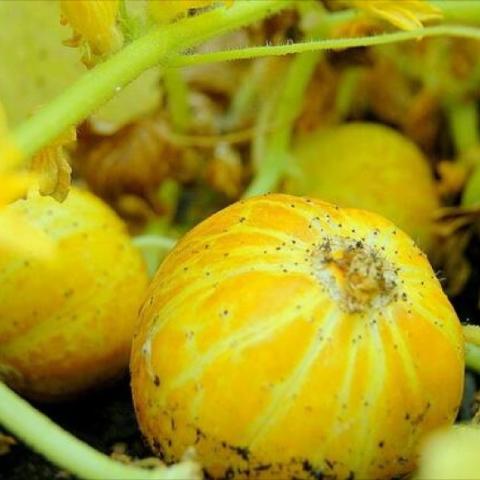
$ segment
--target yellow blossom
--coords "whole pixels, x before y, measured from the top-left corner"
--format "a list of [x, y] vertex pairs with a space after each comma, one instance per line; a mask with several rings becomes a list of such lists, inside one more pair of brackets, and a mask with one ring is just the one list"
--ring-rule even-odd
[[[150, 0], [149, 5], [151, 15], [156, 22], [161, 23], [167, 23], [182, 15], [186, 14], [191, 9], [207, 7], [215, 3], [215, 0]], [[233, 0], [226, 0], [220, 3], [232, 4]]]
[[116, 50], [121, 46], [123, 39], [116, 22], [119, 8], [119, 0], [60, 0], [63, 23], [69, 23], [74, 31], [74, 37], [69, 41], [69, 45], [73, 46], [77, 46], [84, 41], [95, 55], [101, 55], [109, 53]]
[[403, 30], [415, 30], [423, 27], [423, 23], [428, 21], [442, 19], [442, 12], [437, 8], [423, 0], [347, 0], [346, 3], [360, 9], [369, 15], [382, 19]]

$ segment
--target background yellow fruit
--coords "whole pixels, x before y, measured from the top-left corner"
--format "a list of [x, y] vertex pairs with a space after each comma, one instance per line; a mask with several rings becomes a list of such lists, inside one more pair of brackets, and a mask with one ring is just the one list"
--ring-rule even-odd
[[331, 478], [389, 478], [404, 474], [414, 467], [416, 445], [425, 433], [438, 426], [453, 423], [461, 397], [463, 381], [463, 337], [459, 321], [425, 257], [408, 236], [380, 216], [363, 210], [344, 209], [316, 200], [276, 194], [239, 202], [210, 217], [186, 235], [161, 265], [147, 295], [133, 345], [131, 367], [134, 402], [141, 429], [152, 447], [169, 461], [177, 460], [188, 446], [194, 445], [207, 472], [215, 478]]
[[439, 204], [431, 172], [426, 159], [414, 143], [394, 130], [379, 124], [367, 123], [350, 123], [339, 126], [315, 131], [298, 139], [293, 154], [295, 165], [298, 170], [287, 181], [285, 189], [288, 193], [308, 195], [346, 207], [362, 208], [381, 214], [406, 231], [426, 252], [432, 247], [433, 237], [431, 229], [433, 213]]
[[91, 194], [73, 188], [66, 201], [61, 204], [49, 197], [34, 195], [25, 200], [19, 200], [0, 212], [0, 216], [10, 212], [20, 213], [31, 225], [43, 230], [53, 241], [57, 251], [51, 259], [40, 259], [16, 252], [0, 252], [0, 378], [24, 394], [41, 399], [55, 399], [78, 392], [117, 375], [127, 366], [134, 323], [146, 289], [147, 279], [142, 259], [133, 246], [123, 224], [109, 208]]

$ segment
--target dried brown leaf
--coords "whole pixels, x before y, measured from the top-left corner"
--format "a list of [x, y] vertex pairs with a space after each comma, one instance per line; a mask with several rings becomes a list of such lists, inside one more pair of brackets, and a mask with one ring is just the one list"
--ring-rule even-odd
[[[90, 132], [82, 140], [81, 147], [73, 155], [75, 168], [95, 193], [114, 204], [122, 197], [136, 196], [145, 199], [155, 211], [161, 212], [161, 206], [155, 203], [155, 193], [164, 180], [172, 178], [181, 182], [189, 182], [199, 175], [201, 158], [196, 149], [188, 148], [176, 144], [169, 136], [169, 131], [162, 118], [152, 116], [128, 125], [111, 135], [100, 135]], [[132, 209], [137, 211], [137, 205]], [[127, 204], [131, 205], [130, 199]]]
[[234, 199], [238, 198], [243, 188], [244, 171], [241, 158], [238, 152], [229, 145], [224, 143], [220, 143], [215, 150], [214, 156], [208, 163], [205, 175], [207, 183], [214, 189], [224, 194], [230, 199]]

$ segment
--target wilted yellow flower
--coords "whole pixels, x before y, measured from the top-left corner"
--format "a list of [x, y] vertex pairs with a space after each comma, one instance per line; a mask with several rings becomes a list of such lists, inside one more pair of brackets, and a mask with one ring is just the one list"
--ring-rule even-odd
[[93, 53], [97, 55], [101, 55], [109, 53], [119, 48], [123, 41], [121, 33], [117, 26], [116, 21], [119, 8], [119, 0], [61, 0], [61, 10], [64, 23], [68, 22], [76, 34], [69, 44], [73, 46], [78, 46], [82, 40], [86, 42]]
[[[212, 5], [216, 0], [150, 0], [149, 5], [151, 15], [156, 22], [161, 23], [167, 23], [182, 15], [187, 13], [189, 9], [197, 8], [201, 8]], [[234, 0], [224, 0], [226, 1], [216, 3], [224, 3], [231, 4]]]
[[442, 19], [442, 12], [437, 8], [423, 0], [347, 0], [347, 4], [360, 9], [373, 16], [382, 19], [403, 30], [413, 30], [422, 28], [424, 22], [434, 20]]

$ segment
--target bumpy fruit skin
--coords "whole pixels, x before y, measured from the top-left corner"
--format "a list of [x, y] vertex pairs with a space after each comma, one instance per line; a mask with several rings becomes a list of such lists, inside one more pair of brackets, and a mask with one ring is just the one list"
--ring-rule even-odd
[[393, 129], [378, 124], [368, 123], [348, 123], [341, 126], [315, 131], [298, 139], [293, 154], [294, 160], [298, 171], [287, 180], [285, 187], [286, 193], [311, 196], [346, 207], [362, 208], [381, 214], [406, 231], [417, 243], [423, 249], [428, 252], [433, 246], [432, 223], [433, 215], [439, 204], [432, 175], [426, 159], [416, 145]]
[[408, 236], [378, 215], [357, 209], [343, 209], [320, 201], [276, 193], [236, 203], [207, 219], [187, 234], [165, 260], [150, 287], [134, 339], [131, 363], [133, 396], [139, 424], [150, 445], [168, 461], [178, 460], [188, 446], [194, 445], [208, 474], [215, 478], [329, 478], [390, 478], [413, 470], [417, 442], [430, 429], [453, 422], [462, 394], [464, 365], [462, 331], [456, 315], [426, 259]]
[[45, 232], [54, 241], [55, 253], [50, 259], [29, 257], [26, 251], [24, 258], [17, 252], [10, 253], [2, 251], [0, 257], [0, 378], [25, 395], [42, 400], [54, 400], [69, 396], [118, 375], [127, 367], [134, 325], [146, 291], [147, 278], [143, 261], [131, 242], [123, 224], [109, 208], [91, 194], [72, 189], [66, 201], [60, 204], [51, 198], [35, 195], [11, 204], [5, 211], [21, 212], [27, 221]]

